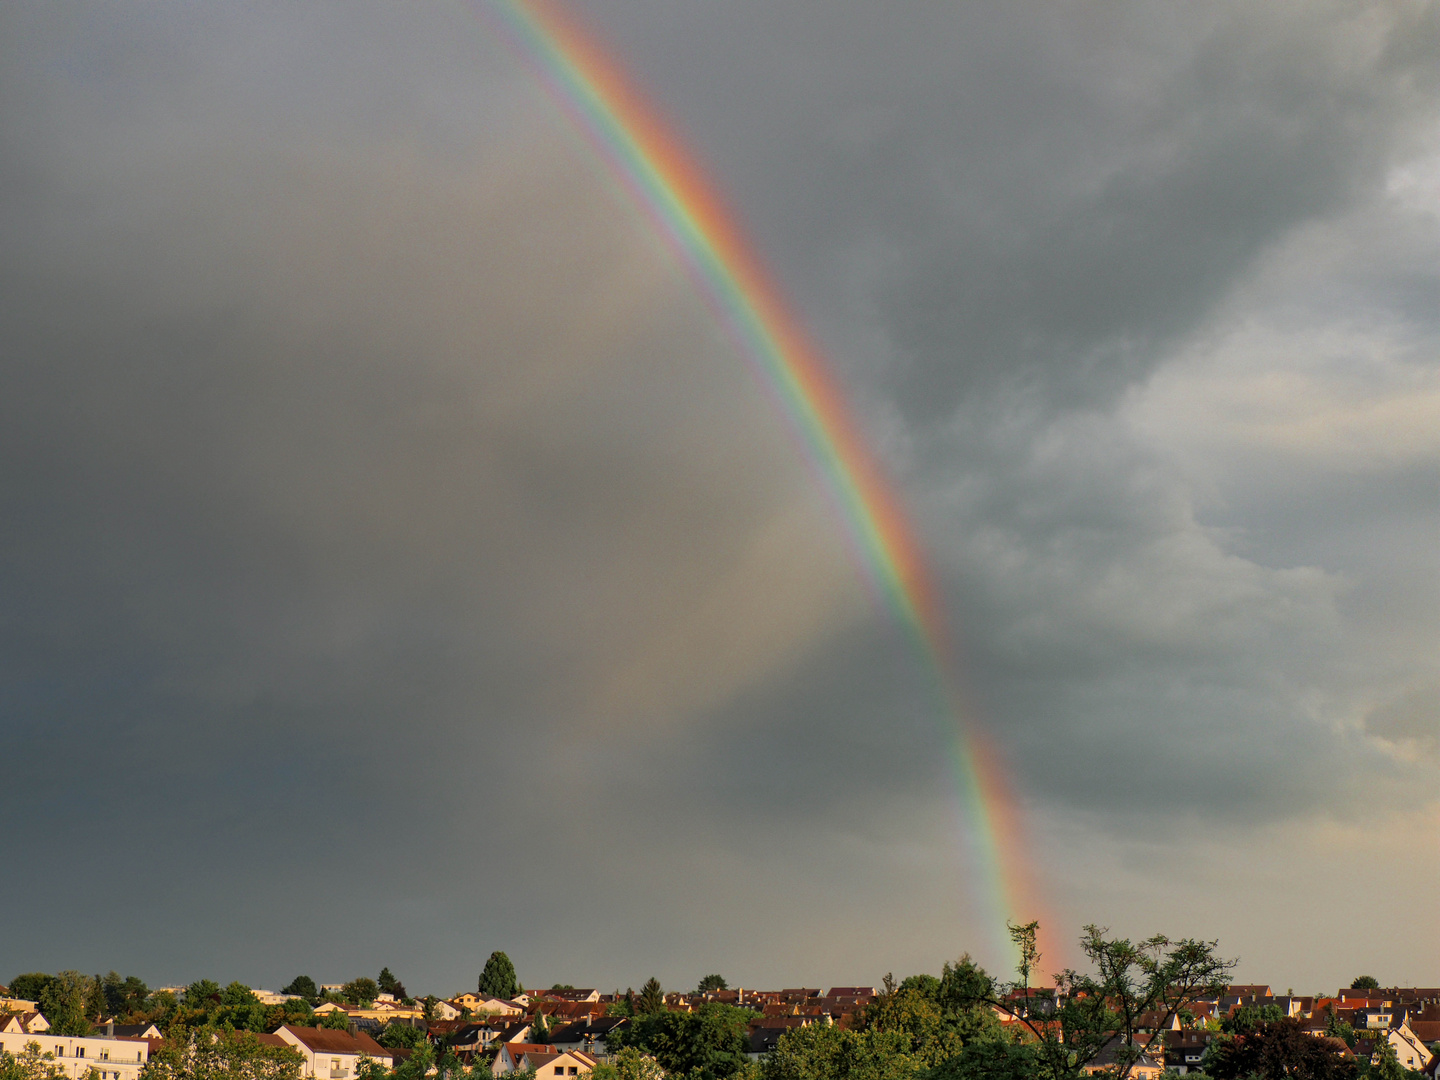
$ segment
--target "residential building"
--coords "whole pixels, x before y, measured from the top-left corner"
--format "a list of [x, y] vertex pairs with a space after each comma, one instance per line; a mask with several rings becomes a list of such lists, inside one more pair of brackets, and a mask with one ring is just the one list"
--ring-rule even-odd
[[277, 1038], [300, 1052], [304, 1061], [301, 1075], [329, 1080], [347, 1080], [354, 1077], [361, 1058], [368, 1057], [389, 1068], [393, 1060], [390, 1051], [362, 1032], [353, 1033], [343, 1030], [283, 1025], [270, 1038]]
[[0, 1014], [0, 1031], [15, 1033], [42, 1033], [48, 1031], [50, 1026], [43, 1014], [34, 1010], [29, 1011]]
[[16, 1057], [23, 1055], [31, 1044], [38, 1045], [40, 1054], [52, 1056], [56, 1065], [71, 1077], [82, 1077], [92, 1068], [97, 1069], [101, 1080], [136, 1080], [148, 1059], [150, 1044], [143, 1038], [116, 1035], [66, 1036], [10, 1030], [11, 1024], [0, 1032], [0, 1048]]

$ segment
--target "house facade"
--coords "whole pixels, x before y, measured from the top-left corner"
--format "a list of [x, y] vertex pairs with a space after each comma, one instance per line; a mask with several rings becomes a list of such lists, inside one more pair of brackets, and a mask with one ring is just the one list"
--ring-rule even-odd
[[139, 1074], [148, 1060], [149, 1044], [145, 1039], [121, 1036], [55, 1036], [47, 1032], [37, 1033], [9, 1030], [12, 1025], [0, 1032], [0, 1048], [16, 1057], [22, 1056], [31, 1044], [38, 1045], [40, 1054], [52, 1057], [55, 1065], [72, 1077], [84, 1077], [91, 1067], [98, 1071], [101, 1080], [138, 1080]]
[[278, 1038], [285, 1044], [299, 1051], [304, 1061], [302, 1075], [308, 1077], [318, 1077], [324, 1080], [349, 1080], [354, 1077], [361, 1058], [367, 1056], [389, 1069], [394, 1060], [389, 1050], [381, 1046], [366, 1034], [333, 1029], [312, 1028], [283, 1025], [269, 1038]]

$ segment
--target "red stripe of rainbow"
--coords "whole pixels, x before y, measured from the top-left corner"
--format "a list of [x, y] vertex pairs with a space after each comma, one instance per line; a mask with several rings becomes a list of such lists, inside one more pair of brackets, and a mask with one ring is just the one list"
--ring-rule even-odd
[[834, 376], [764, 270], [736, 224], [678, 142], [605, 51], [549, 0], [488, 0], [488, 10], [551, 90], [555, 99], [651, 217], [710, 305], [779, 402], [807, 457], [836, 503], [869, 584], [924, 659], [937, 714], [941, 717], [978, 887], [974, 890], [1003, 957], [1012, 954], [1004, 922], [1036, 918], [1041, 906], [1027, 863], [1018, 807], [997, 757], [966, 702], [956, 675], [956, 654], [940, 599], [914, 530], [862, 436]]

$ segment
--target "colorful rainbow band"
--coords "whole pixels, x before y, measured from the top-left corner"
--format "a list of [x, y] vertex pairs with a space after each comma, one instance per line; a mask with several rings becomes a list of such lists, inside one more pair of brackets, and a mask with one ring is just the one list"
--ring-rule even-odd
[[764, 270], [737, 225], [679, 144], [605, 51], [549, 0], [485, 0], [483, 9], [546, 83], [556, 100], [658, 228], [697, 286], [698, 292], [737, 341], [741, 352], [775, 394], [807, 457], [836, 505], [869, 586], [916, 648], [934, 695], [934, 709], [942, 725], [970, 849], [975, 896], [1001, 956], [1013, 955], [1005, 924], [1037, 918], [1040, 906], [1027, 862], [1018, 809], [995, 753], [960, 691], [956, 654], [940, 599], [915, 532], [854, 420], [837, 381]]

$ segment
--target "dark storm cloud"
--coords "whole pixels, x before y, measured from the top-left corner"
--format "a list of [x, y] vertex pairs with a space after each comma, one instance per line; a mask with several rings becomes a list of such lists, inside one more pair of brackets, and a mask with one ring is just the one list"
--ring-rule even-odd
[[[1346, 804], [1371, 776], [1406, 771], [1356, 732], [1357, 716], [1334, 671], [1376, 662], [1361, 613], [1389, 601], [1393, 571], [1430, 596], [1415, 558], [1434, 519], [1435, 462], [1427, 455], [1349, 480], [1333, 463], [1246, 451], [1241, 468], [1188, 474], [1154, 432], [1131, 429], [1132, 399], [1157, 368], [1250, 320], [1275, 325], [1271, 349], [1325, 351], [1321, 329], [1387, 323], [1374, 341], [1355, 338], [1356, 356], [1391, 347], [1413, 352], [1416, 378], [1433, 369], [1434, 221], [1387, 198], [1397, 167], [1427, 147], [1435, 119], [1437, 12], [1431, 5], [1209, 6], [1179, 10], [907, 5], [905, 10], [732, 4], [680, 9], [638, 1], [590, 6], [733, 187], [766, 250], [788, 267], [857, 388], [949, 575], [976, 685], [1034, 789], [1076, 805], [1113, 804], [1122, 815], [1150, 807], [1264, 817]], [[1351, 357], [1337, 357], [1329, 375], [1371, 379]], [[1218, 437], [1207, 444], [1207, 468], [1231, 453]], [[1386, 545], [1407, 553], [1396, 564], [1378, 554]], [[1334, 696], [1317, 714], [1317, 687]], [[1175, 774], [1198, 778], [1176, 791]]]
[[[0, 711], [7, 740], [0, 811], [25, 823], [0, 852], [29, 871], [3, 909], [35, 930], [0, 961], [21, 968], [134, 966], [149, 977], [336, 978], [400, 958], [445, 992], [466, 985], [491, 947], [509, 947], [527, 979], [687, 981], [722, 962], [749, 981], [872, 979], [986, 947], [943, 757], [954, 727], [929, 709], [923, 665], [865, 595], [833, 516], [717, 326], [643, 221], [482, 24], [463, 12], [413, 7], [177, 7], [5, 9], [0, 134]], [[598, 0], [584, 9], [708, 164], [836, 359], [935, 556], [981, 716], [995, 731], [1063, 879], [1076, 852], [1175, 843], [1201, 823], [1244, 864], [1255, 830], [1410, 805], [1433, 785], [1434, 599], [1435, 329], [1434, 8], [1206, 5], [1175, 11], [965, 5], [691, 4]], [[78, 901], [98, 873], [117, 888], [106, 919]], [[1065, 887], [1086, 903], [1105, 890], [1078, 876]]]
[[1343, 209], [1375, 185], [1429, 110], [1438, 17], [1432, 7], [1214, 5], [1173, 9], [914, 4], [902, 11], [864, 6], [733, 4], [681, 9], [635, 0], [591, 6], [606, 19], [623, 10], [627, 55], [659, 85], [718, 170], [735, 185], [759, 237], [783, 236], [774, 253], [836, 289], [851, 274], [870, 277], [871, 298], [897, 356], [885, 386], [916, 420], [935, 421], [994, 379], [1026, 378], [1063, 400], [1106, 400], [1158, 362], [1165, 343], [1194, 327], [1258, 255], [1300, 222]]

